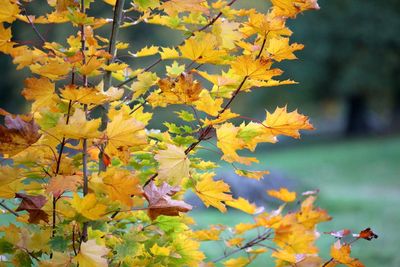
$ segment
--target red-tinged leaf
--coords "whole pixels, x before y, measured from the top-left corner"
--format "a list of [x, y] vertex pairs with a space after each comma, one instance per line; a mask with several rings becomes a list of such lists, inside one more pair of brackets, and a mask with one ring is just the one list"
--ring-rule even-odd
[[337, 231], [325, 232], [325, 234], [329, 234], [337, 238], [343, 238], [343, 237], [348, 235], [352, 233], [351, 232], [349, 229], [344, 229]]
[[14, 155], [25, 149], [37, 141], [41, 136], [38, 132], [38, 127], [35, 123], [33, 119], [31, 119], [28, 121], [23, 120], [20, 116], [5, 115], [5, 125], [0, 125], [0, 153], [10, 155]]
[[374, 233], [371, 229], [372, 228], [367, 228], [363, 230], [357, 235], [354, 236], [356, 237], [361, 238], [371, 241], [369, 240], [376, 239], [378, 238], [378, 235]]
[[111, 159], [106, 153], [102, 153], [102, 161], [104, 165], [104, 166], [108, 167], [111, 163]]
[[149, 216], [152, 220], [156, 219], [160, 215], [175, 216], [179, 216], [179, 212], [187, 212], [191, 210], [192, 206], [188, 204], [183, 201], [177, 200], [172, 199], [171, 197], [180, 191], [180, 187], [173, 187], [164, 182], [161, 187], [157, 187], [152, 181], [149, 185], [144, 188], [144, 195], [149, 202], [148, 211]]
[[49, 221], [47, 213], [42, 210], [41, 208], [45, 205], [47, 201], [45, 197], [40, 195], [38, 196], [33, 196], [20, 193], [16, 193], [16, 198], [20, 198], [23, 200], [22, 201], [16, 211], [27, 211], [29, 214], [29, 223], [33, 223], [35, 224], [40, 222], [40, 220], [47, 222]]

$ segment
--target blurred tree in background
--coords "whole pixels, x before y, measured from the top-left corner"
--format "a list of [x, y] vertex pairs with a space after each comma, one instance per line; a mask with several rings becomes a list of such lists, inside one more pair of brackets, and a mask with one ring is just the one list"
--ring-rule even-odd
[[[321, 11], [305, 16], [301, 16], [290, 26], [294, 33], [294, 40], [301, 40], [308, 48], [299, 53], [300, 62], [282, 63], [283, 67], [299, 84], [270, 89], [266, 97], [260, 97], [262, 92], [240, 98], [241, 104], [238, 111], [246, 113], [248, 104], [259, 106], [250, 110], [291, 103], [306, 110], [313, 117], [321, 117], [316, 127], [329, 133], [335, 130], [333, 120], [339, 123], [338, 129], [348, 134], [362, 134], [370, 132], [386, 132], [394, 130], [400, 124], [400, 36], [397, 31], [400, 27], [400, 1], [390, 0], [381, 2], [372, 0], [334, 1], [320, 0]], [[0, 84], [1, 106], [10, 111], [17, 113], [24, 109], [23, 101], [18, 88], [23, 88], [23, 78], [27, 73], [13, 71], [14, 67], [10, 59], [3, 57], [1, 61]], [[177, 44], [181, 38], [177, 33], [160, 27], [142, 24], [132, 30], [121, 31], [121, 39], [132, 44], [130, 51], [135, 51], [145, 43], [165, 46]], [[46, 38], [61, 41], [69, 34], [68, 30], [55, 32], [50, 25], [40, 26]], [[31, 29], [22, 26], [15, 38], [31, 39], [40, 42]], [[106, 14], [106, 9], [100, 3], [92, 13], [110, 18], [113, 14]], [[146, 61], [151, 62], [153, 58], [137, 59], [132, 57], [132, 62], [138, 66], [146, 65]], [[44, 7], [30, 5], [32, 9], [42, 8], [45, 14]], [[129, 54], [121, 57], [131, 57]], [[164, 69], [162, 65], [157, 70]], [[148, 31], [147, 35], [141, 34]]]

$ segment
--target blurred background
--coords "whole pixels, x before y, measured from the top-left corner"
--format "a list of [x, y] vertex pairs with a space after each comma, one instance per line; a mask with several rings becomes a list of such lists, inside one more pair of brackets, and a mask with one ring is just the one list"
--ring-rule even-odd
[[[265, 109], [272, 111], [278, 106], [288, 105], [289, 110], [298, 109], [302, 113], [310, 116], [316, 130], [303, 135], [302, 140], [281, 139], [279, 144], [261, 146], [257, 151], [261, 168], [270, 170], [271, 174], [263, 179], [261, 187], [249, 179], [234, 176], [231, 166], [220, 163], [222, 167], [219, 176], [230, 181], [234, 193], [251, 199], [268, 210], [274, 208], [278, 204], [266, 198], [265, 189], [286, 186], [298, 192], [315, 189], [320, 189], [318, 205], [327, 210], [334, 217], [333, 221], [321, 225], [320, 232], [348, 228], [356, 232], [370, 226], [379, 236], [378, 240], [357, 242], [354, 246], [354, 255], [365, 261], [366, 266], [400, 266], [400, 256], [398, 252], [400, 240], [400, 212], [398, 208], [400, 201], [400, 3], [396, 0], [377, 1], [373, 0], [319, 0], [320, 11], [307, 13], [288, 23], [294, 34], [291, 41], [305, 44], [305, 49], [297, 54], [299, 60], [286, 62], [278, 65], [285, 71], [284, 77], [299, 81], [297, 85], [255, 90], [252, 94], [242, 94], [232, 109], [244, 116], [261, 119], [265, 117]], [[0, 55], [0, 107], [12, 113], [23, 113], [29, 110], [20, 94], [24, 78], [30, 74], [24, 71], [16, 71], [9, 57]], [[155, 26], [140, 25], [121, 31], [121, 40], [132, 44], [129, 50], [135, 51], [147, 44], [167, 46], [179, 44], [183, 37], [179, 33]], [[198, 221], [198, 228], [206, 227], [210, 224], [221, 223], [233, 224], [241, 221], [252, 220], [249, 216], [231, 211], [223, 215], [210, 209], [199, 209], [191, 213]], [[38, 27], [47, 39], [63, 41], [71, 32], [68, 28], [57, 30], [48, 26]], [[31, 28], [21, 24], [14, 31], [14, 40], [36, 40]], [[223, 245], [209, 243], [204, 248], [211, 259], [223, 254]], [[329, 247], [334, 241], [330, 236], [322, 236], [320, 240], [321, 254], [328, 257]], [[99, 16], [111, 17], [110, 10], [100, 3], [92, 12]], [[274, 266], [269, 257], [262, 257], [250, 266]], [[143, 66], [155, 59], [128, 59], [127, 62], [134, 66]], [[264, 10], [268, 8], [268, 1], [246, 1], [246, 5], [255, 5]], [[32, 6], [30, 10], [46, 12], [45, 7]], [[202, 205], [190, 195], [188, 201], [197, 206]], [[152, 127], [164, 127], [159, 123], [153, 122]], [[218, 155], [204, 155], [218, 160]], [[162, 65], [156, 71], [163, 71]]]

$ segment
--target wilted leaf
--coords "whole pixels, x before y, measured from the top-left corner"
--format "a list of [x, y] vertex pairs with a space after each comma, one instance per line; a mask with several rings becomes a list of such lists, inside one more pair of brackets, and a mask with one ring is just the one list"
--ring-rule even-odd
[[36, 142], [41, 136], [38, 131], [39, 129], [33, 119], [28, 121], [24, 121], [20, 116], [13, 117], [10, 115], [5, 115], [5, 126], [0, 125], [0, 153], [10, 155], [14, 155], [27, 148]]
[[29, 214], [29, 223], [33, 223], [35, 224], [40, 222], [40, 220], [47, 222], [49, 221], [47, 213], [42, 210], [41, 208], [46, 204], [47, 200], [44, 196], [38, 195], [40, 196], [33, 196], [20, 193], [17, 193], [15, 196], [22, 199], [22, 201], [16, 210], [17, 211], [27, 211]]
[[159, 215], [175, 216], [179, 216], [179, 212], [187, 212], [191, 210], [192, 206], [188, 204], [183, 201], [177, 200], [172, 199], [171, 197], [181, 190], [179, 187], [172, 187], [165, 182], [159, 187], [156, 186], [152, 180], [144, 189], [144, 195], [149, 202], [148, 211], [149, 216], [152, 220], [156, 219]]

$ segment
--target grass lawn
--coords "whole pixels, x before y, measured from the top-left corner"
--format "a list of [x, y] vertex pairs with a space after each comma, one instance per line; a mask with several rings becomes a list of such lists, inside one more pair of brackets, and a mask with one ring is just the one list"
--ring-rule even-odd
[[[285, 173], [289, 178], [298, 181], [298, 191], [318, 188], [321, 190], [318, 202], [319, 206], [328, 210], [329, 214], [334, 218], [331, 222], [320, 224], [320, 232], [347, 228], [356, 232], [370, 226], [379, 236], [378, 240], [371, 241], [361, 240], [353, 245], [353, 255], [359, 258], [369, 267], [379, 266], [392, 267], [400, 266], [400, 256], [398, 252], [400, 245], [400, 137], [391, 137], [389, 138], [376, 138], [357, 140], [352, 140], [314, 145], [307, 145], [259, 154], [259, 159], [273, 172]], [[190, 213], [198, 222], [198, 227], [206, 227], [210, 224], [224, 223], [232, 225], [241, 221], [252, 220], [249, 216], [237, 212], [229, 211], [226, 215], [210, 210], [201, 210]], [[210, 260], [223, 254], [223, 247], [219, 244], [208, 243], [203, 247]], [[318, 242], [322, 255], [328, 258], [329, 247], [334, 240], [329, 236], [323, 235]], [[274, 266], [271, 258], [264, 256], [250, 266]]]

